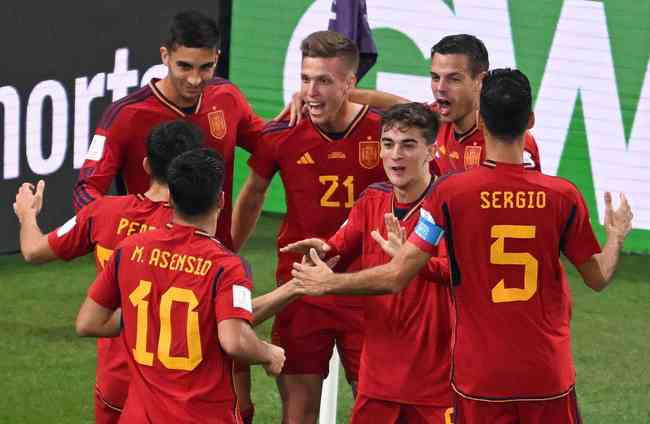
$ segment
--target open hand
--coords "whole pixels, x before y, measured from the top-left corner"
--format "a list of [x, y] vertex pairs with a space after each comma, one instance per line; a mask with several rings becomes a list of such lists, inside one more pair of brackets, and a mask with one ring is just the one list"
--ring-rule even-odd
[[400, 224], [399, 220], [391, 213], [384, 214], [384, 220], [387, 231], [387, 237], [385, 240], [377, 229], [370, 232], [372, 237], [389, 256], [393, 257], [405, 242], [406, 240], [406, 235], [405, 230]]
[[320, 258], [315, 249], [309, 249], [308, 261], [305, 257], [302, 263], [294, 263], [292, 273], [297, 285], [302, 293], [313, 296], [318, 296], [327, 294], [327, 288], [328, 278], [332, 276], [333, 272], [324, 261]]
[[292, 101], [284, 107], [282, 111], [278, 115], [271, 120], [274, 121], [279, 121], [288, 114], [289, 116], [289, 126], [292, 127], [300, 123], [302, 117], [303, 111], [307, 108], [303, 100], [300, 92], [299, 91], [292, 94]]
[[605, 192], [604, 198], [605, 202], [605, 211], [604, 226], [608, 236], [617, 237], [619, 242], [622, 243], [630, 232], [632, 227], [631, 224], [633, 216], [630, 206], [624, 194], [620, 192], [620, 201], [619, 206], [615, 211], [612, 204], [612, 197], [610, 192]]

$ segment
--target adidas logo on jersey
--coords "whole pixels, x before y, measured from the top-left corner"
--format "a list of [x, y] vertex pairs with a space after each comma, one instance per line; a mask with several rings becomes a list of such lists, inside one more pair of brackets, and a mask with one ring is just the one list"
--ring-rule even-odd
[[306, 153], [304, 153], [296, 163], [301, 165], [314, 164], [316, 164], [315, 163], [311, 156], [307, 151]]

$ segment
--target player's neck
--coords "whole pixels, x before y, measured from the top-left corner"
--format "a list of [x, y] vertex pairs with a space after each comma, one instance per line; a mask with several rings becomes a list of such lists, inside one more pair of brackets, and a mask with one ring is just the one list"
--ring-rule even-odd
[[175, 211], [174, 216], [172, 222], [176, 224], [185, 226], [194, 227], [208, 234], [214, 235], [216, 233], [218, 216], [220, 211], [203, 214], [198, 216], [188, 217], [182, 215]]
[[184, 108], [188, 108], [194, 106], [195, 101], [189, 101], [180, 96], [177, 91], [172, 84], [168, 77], [166, 77], [156, 82], [155, 84], [158, 89], [166, 99], [170, 101], [178, 107]]
[[455, 132], [459, 134], [463, 134], [471, 130], [476, 124], [476, 111], [472, 111], [463, 117], [458, 120], [453, 122], [453, 128]]
[[492, 136], [485, 131], [486, 155], [486, 159], [500, 163], [517, 164], [523, 164], [524, 139], [524, 135], [511, 142], [501, 141], [497, 138]]
[[144, 194], [148, 199], [154, 202], [164, 202], [169, 201], [169, 189], [167, 185], [163, 184], [153, 181], [149, 188]]
[[345, 100], [338, 112], [332, 120], [332, 121], [320, 126], [323, 131], [336, 133], [339, 132], [343, 132], [348, 129], [363, 107], [363, 105], [353, 103], [348, 100]]
[[404, 204], [408, 204], [414, 202], [419, 199], [429, 186], [432, 176], [428, 171], [426, 176], [414, 181], [406, 186], [401, 188], [393, 186], [394, 195], [397, 202]]

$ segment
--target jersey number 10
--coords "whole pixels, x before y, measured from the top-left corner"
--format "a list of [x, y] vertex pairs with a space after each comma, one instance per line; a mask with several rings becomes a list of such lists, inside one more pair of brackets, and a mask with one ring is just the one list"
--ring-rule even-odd
[[[170, 287], [162, 296], [160, 300], [160, 326], [157, 350], [158, 359], [167, 369], [189, 371], [197, 367], [202, 360], [201, 339], [199, 329], [198, 311], [193, 310], [199, 305], [195, 294], [191, 290], [177, 287]], [[132, 305], [137, 308], [136, 346], [132, 350], [135, 361], [142, 365], [153, 366], [154, 353], [147, 351], [149, 315], [148, 314], [149, 302], [145, 299], [151, 291], [151, 281], [140, 280], [138, 287], [130, 293], [129, 298]], [[173, 302], [186, 303], [188, 308], [186, 328], [188, 357], [182, 357], [170, 356], [172, 334], [171, 313]]]

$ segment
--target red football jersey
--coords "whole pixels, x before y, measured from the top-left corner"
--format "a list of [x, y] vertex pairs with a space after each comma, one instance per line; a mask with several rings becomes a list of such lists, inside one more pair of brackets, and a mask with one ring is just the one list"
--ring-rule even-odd
[[[179, 423], [220, 422], [235, 422], [235, 398], [231, 382], [232, 361], [220, 347], [218, 336], [218, 322], [229, 319], [252, 320], [251, 279], [248, 265], [239, 257], [227, 250], [220, 242], [194, 227], [169, 224], [164, 228], [139, 234], [129, 238], [120, 244], [105, 269], [89, 289], [88, 295], [99, 304], [110, 309], [122, 308], [123, 331], [121, 336], [127, 347], [132, 378], [127, 403], [122, 415], [123, 422]], [[222, 416], [224, 403], [232, 404], [227, 417]]]
[[[364, 297], [365, 335], [360, 367], [358, 391], [367, 397], [409, 404], [448, 407], [452, 405], [452, 390], [450, 384], [450, 360], [452, 307], [446, 271], [447, 259], [438, 257], [429, 259], [428, 265], [444, 269], [437, 275], [427, 274], [427, 269], [423, 270], [405, 289], [396, 294]], [[392, 186], [388, 183], [372, 184], [359, 199], [350, 213], [348, 220], [328, 242], [343, 256], [361, 256], [361, 265], [364, 269], [388, 263], [391, 259], [371, 236], [371, 231], [377, 229], [385, 238], [384, 214], [393, 212], [402, 205], [396, 204]], [[407, 234], [411, 233], [418, 221], [422, 198], [410, 205], [401, 222]]]
[[[49, 245], [59, 258], [67, 261], [87, 254], [94, 251], [97, 271], [99, 274], [118, 243], [130, 235], [164, 226], [172, 217], [172, 210], [167, 202], [153, 202], [141, 194], [124, 196], [108, 196], [100, 198], [78, 211], [76, 216], [57, 229], [48, 234]], [[114, 338], [98, 338], [97, 343], [97, 360], [96, 381], [97, 387], [103, 399], [115, 406], [123, 407], [128, 391], [129, 375], [126, 358], [126, 351], [122, 340]]]
[[[379, 154], [381, 128], [380, 115], [365, 106], [340, 140], [334, 140], [324, 133], [307, 117], [294, 127], [289, 127], [285, 121], [267, 126], [257, 150], [249, 160], [250, 167], [260, 176], [270, 179], [279, 171], [285, 190], [287, 211], [278, 235], [277, 244], [278, 248], [303, 239], [312, 237], [327, 238], [333, 234], [345, 220], [356, 199], [365, 188], [372, 183], [386, 180]], [[300, 260], [300, 255], [278, 252], [278, 264], [276, 276], [279, 285], [291, 279], [292, 262]], [[323, 304], [331, 302], [331, 297], [311, 298], [307, 301]], [[335, 303], [349, 302], [358, 303], [358, 299], [343, 299], [339, 296]]]
[[226, 204], [220, 216], [216, 236], [228, 246], [232, 246], [230, 230], [231, 223], [233, 171], [236, 145], [252, 152], [265, 123], [262, 119], [256, 116], [243, 95], [235, 85], [224, 79], [216, 78], [208, 83], [192, 113], [182, 110], [165, 98], [155, 85], [155, 79], [145, 87], [112, 104], [105, 112], [97, 128], [85, 162], [80, 170], [79, 179], [73, 191], [73, 205], [77, 210], [107, 192], [115, 176], [120, 175], [129, 193], [145, 192], [150, 184], [150, 177], [143, 169], [142, 162], [146, 154], [146, 140], [152, 129], [160, 123], [177, 119], [184, 119], [199, 126], [205, 135], [204, 144], [220, 152], [226, 162], [226, 173], [224, 188]]
[[[454, 172], [459, 172], [478, 167], [480, 163], [486, 159], [485, 144], [483, 133], [476, 125], [461, 136], [454, 131], [453, 123], [447, 122], [442, 122], [437, 135], [435, 145], [435, 159], [432, 163], [431, 170], [437, 175], [445, 175]], [[534, 168], [541, 171], [541, 167], [539, 151], [534, 138], [528, 130], [525, 134], [524, 147], [524, 163], [534, 163]], [[434, 102], [430, 107], [434, 112], [438, 109]]]
[[560, 260], [561, 251], [574, 265], [579, 266], [601, 250], [592, 230], [584, 200], [576, 187], [565, 179], [545, 175], [526, 166], [485, 161], [479, 168], [443, 177], [426, 200], [421, 210], [420, 223], [408, 240], [430, 253], [440, 226], [446, 233], [456, 312], [455, 343], [453, 347], [452, 382], [456, 391], [466, 397], [490, 400], [546, 399], [561, 396], [571, 390], [575, 382], [570, 336], [571, 298], [566, 275]]

